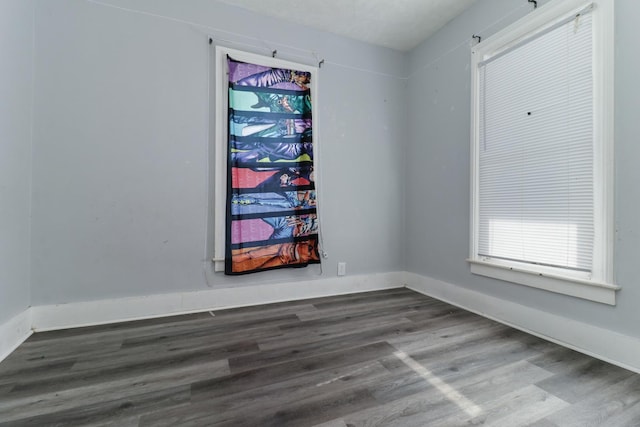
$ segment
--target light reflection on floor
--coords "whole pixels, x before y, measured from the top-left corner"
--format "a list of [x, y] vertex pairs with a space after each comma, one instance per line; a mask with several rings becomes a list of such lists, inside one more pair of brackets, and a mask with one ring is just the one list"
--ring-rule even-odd
[[394, 355], [406, 365], [435, 387], [447, 398], [472, 417], [476, 417], [482, 412], [481, 408], [461, 394], [448, 384], [443, 381], [432, 373], [426, 368], [413, 359], [407, 354], [400, 350], [393, 353]]

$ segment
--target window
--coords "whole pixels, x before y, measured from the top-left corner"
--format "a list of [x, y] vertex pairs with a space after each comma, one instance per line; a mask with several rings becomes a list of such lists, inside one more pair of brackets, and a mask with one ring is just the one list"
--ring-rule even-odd
[[[214, 73], [211, 73], [212, 107], [215, 117], [210, 123], [211, 144], [214, 148], [210, 154], [210, 161], [213, 166], [209, 176], [213, 190], [213, 196], [210, 201], [210, 216], [208, 226], [213, 232], [209, 239], [207, 251], [212, 257], [215, 272], [225, 271], [226, 238], [225, 240], [227, 208], [226, 210], [228, 164], [227, 159], [228, 135], [229, 128], [228, 115], [229, 72], [227, 58], [229, 56], [238, 61], [264, 66], [300, 70], [313, 74], [310, 85], [311, 93], [316, 94], [318, 84], [317, 67], [286, 61], [276, 58], [268, 57], [224, 47], [212, 45], [213, 52], [211, 66]], [[314, 94], [312, 102], [314, 111], [317, 111], [317, 98]], [[316, 168], [317, 166], [317, 144], [314, 139], [314, 149], [316, 153]], [[292, 180], [290, 187], [301, 185]], [[263, 169], [268, 169], [265, 162]], [[313, 222], [317, 227], [317, 220]]]
[[613, 217], [612, 213], [613, 83], [613, 1], [556, 0], [536, 10], [520, 21], [474, 47], [472, 54], [473, 75], [472, 158], [472, 225], [470, 265], [472, 273], [615, 305], [615, 287], [612, 276]]

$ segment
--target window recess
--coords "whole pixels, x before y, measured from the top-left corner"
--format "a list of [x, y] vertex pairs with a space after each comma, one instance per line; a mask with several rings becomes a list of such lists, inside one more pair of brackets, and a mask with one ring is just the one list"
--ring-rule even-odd
[[613, 1], [554, 1], [536, 10], [522, 20], [474, 47], [472, 54], [473, 85], [471, 254], [469, 260], [472, 273], [614, 305], [616, 292], [612, 272], [613, 68]]

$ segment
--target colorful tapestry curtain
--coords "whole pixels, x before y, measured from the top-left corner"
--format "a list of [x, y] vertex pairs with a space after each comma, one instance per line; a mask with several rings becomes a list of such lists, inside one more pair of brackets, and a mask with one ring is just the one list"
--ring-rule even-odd
[[225, 273], [235, 275], [286, 267], [302, 267], [320, 262], [318, 247], [318, 224], [314, 178], [311, 95], [309, 87], [311, 76], [309, 72], [269, 67], [237, 61], [227, 57], [229, 74], [228, 106], [229, 111], [226, 242]]

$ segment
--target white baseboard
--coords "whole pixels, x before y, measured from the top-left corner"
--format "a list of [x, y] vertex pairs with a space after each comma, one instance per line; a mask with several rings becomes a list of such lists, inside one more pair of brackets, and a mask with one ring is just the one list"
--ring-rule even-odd
[[31, 308], [27, 308], [27, 309], [0, 325], [0, 362], [8, 356], [33, 333], [31, 326], [32, 324], [32, 313]]
[[103, 324], [207, 311], [218, 309], [239, 307], [344, 294], [404, 287], [404, 272], [392, 272], [377, 274], [327, 278], [286, 283], [215, 289], [200, 291], [155, 295], [52, 305], [38, 306], [32, 307], [32, 329], [37, 332]]
[[467, 310], [531, 334], [635, 372], [640, 373], [640, 339], [550, 313], [474, 291], [466, 288], [427, 277], [411, 273], [405, 273], [405, 282], [408, 288]]

